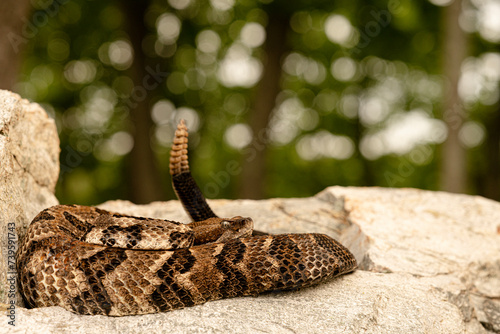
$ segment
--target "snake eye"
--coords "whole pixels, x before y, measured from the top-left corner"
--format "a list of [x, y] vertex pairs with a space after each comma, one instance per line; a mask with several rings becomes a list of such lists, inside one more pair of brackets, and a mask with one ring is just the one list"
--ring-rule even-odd
[[228, 221], [223, 221], [222, 220], [221, 225], [224, 229], [226, 229], [230, 227], [230, 222]]

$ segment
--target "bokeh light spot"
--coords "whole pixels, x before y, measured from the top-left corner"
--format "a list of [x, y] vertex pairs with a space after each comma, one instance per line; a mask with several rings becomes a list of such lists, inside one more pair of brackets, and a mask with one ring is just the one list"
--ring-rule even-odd
[[219, 49], [221, 44], [221, 40], [218, 34], [212, 30], [202, 30], [196, 37], [196, 41], [197, 47], [200, 51], [208, 53], [216, 53]]
[[332, 14], [326, 19], [324, 28], [327, 37], [331, 42], [339, 44], [346, 47], [353, 47], [358, 41], [353, 27], [347, 18], [341, 15], [336, 14]]
[[175, 105], [169, 100], [163, 99], [158, 101], [154, 104], [152, 109], [151, 114], [153, 121], [157, 124], [165, 124], [173, 121], [174, 114], [175, 110]]
[[218, 10], [222, 11], [226, 11], [233, 8], [235, 2], [233, 1], [235, 0], [210, 0], [210, 3], [212, 7]]
[[93, 61], [89, 60], [76, 60], [70, 62], [65, 66], [64, 71], [64, 76], [68, 82], [79, 84], [87, 84], [93, 81], [95, 78], [97, 71], [96, 67]]
[[304, 136], [296, 143], [296, 151], [301, 158], [305, 160], [311, 160], [323, 158], [331, 158], [341, 160], [349, 159], [354, 154], [354, 142], [348, 137], [335, 135], [325, 130], [309, 135]]
[[224, 58], [220, 63], [219, 71], [218, 71], [217, 76], [220, 82], [227, 87], [253, 87], [258, 81], [262, 73], [262, 65], [259, 60], [250, 56], [249, 52], [243, 47], [236, 44], [231, 47]]
[[173, 14], [169, 13], [164, 13], [158, 17], [156, 23], [156, 27], [159, 41], [166, 45], [175, 43], [180, 33], [181, 29], [181, 22], [177, 16]]
[[252, 132], [250, 128], [247, 124], [239, 123], [230, 126], [226, 131], [224, 135], [224, 139], [227, 144], [232, 147], [236, 149], [241, 149], [249, 145], [252, 140]]
[[190, 5], [191, 1], [189, 0], [168, 0], [168, 3], [174, 8], [178, 10], [182, 10], [186, 8]]
[[250, 48], [260, 47], [264, 42], [266, 38], [266, 34], [265, 30], [263, 26], [259, 24], [254, 22], [249, 23], [245, 24], [240, 33], [241, 42], [246, 46]]
[[132, 47], [128, 41], [124, 40], [118, 40], [109, 44], [108, 51], [108, 55], [111, 65], [119, 70], [124, 70], [129, 68], [133, 61], [133, 51]]
[[345, 82], [354, 80], [356, 76], [357, 72], [357, 66], [356, 62], [352, 59], [347, 57], [342, 57], [337, 59], [332, 63], [331, 68], [331, 72], [334, 78], [340, 81]]
[[473, 121], [468, 121], [462, 126], [459, 132], [459, 137], [462, 143], [469, 148], [473, 148], [478, 146], [484, 142], [485, 136], [485, 130], [483, 125], [477, 122]]

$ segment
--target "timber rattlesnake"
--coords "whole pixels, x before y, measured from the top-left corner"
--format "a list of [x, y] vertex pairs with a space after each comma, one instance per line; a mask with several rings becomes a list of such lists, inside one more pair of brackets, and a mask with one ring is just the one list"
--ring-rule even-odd
[[21, 293], [29, 307], [59, 306], [80, 314], [119, 316], [161, 312], [199, 304], [216, 299], [257, 294], [267, 291], [293, 289], [310, 285], [355, 270], [356, 260], [349, 250], [330, 237], [320, 234], [267, 235], [252, 231], [253, 223], [250, 218], [235, 217], [230, 219], [218, 218], [209, 207], [189, 171], [187, 156], [187, 130], [182, 120], [178, 126], [171, 153], [170, 168], [175, 192], [194, 221], [188, 225], [166, 220], [122, 215], [97, 208], [73, 205], [58, 205], [42, 211], [34, 218], [18, 251], [17, 264]]

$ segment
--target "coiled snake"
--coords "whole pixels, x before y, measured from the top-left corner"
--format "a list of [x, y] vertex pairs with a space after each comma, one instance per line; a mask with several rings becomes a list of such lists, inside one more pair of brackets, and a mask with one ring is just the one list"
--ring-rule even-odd
[[218, 218], [209, 207], [190, 173], [187, 157], [187, 130], [182, 120], [177, 128], [171, 152], [170, 164], [173, 186], [178, 197], [194, 222], [186, 224], [165, 220], [122, 215], [97, 208], [74, 205], [59, 205], [43, 210], [32, 221], [17, 254], [17, 264], [21, 293], [28, 307], [60, 306], [78, 314], [120, 316], [164, 312], [223, 298], [252, 295], [268, 291], [294, 289], [307, 286], [355, 270], [356, 260], [349, 250], [330, 237], [320, 234], [267, 235], [252, 231], [253, 221], [244, 217]]

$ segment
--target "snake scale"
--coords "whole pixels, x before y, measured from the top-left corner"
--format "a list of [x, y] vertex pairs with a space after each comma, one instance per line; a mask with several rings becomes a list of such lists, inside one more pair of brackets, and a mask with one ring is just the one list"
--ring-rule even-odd
[[170, 171], [175, 192], [194, 222], [187, 224], [161, 219], [138, 217], [110, 212], [98, 208], [74, 205], [59, 205], [43, 210], [32, 221], [17, 254], [17, 265], [21, 293], [28, 307], [60, 306], [77, 314], [119, 316], [164, 312], [200, 304], [217, 299], [258, 294], [268, 291], [298, 289], [355, 270], [357, 263], [350, 251], [332, 238], [322, 234], [297, 234], [269, 235], [252, 231], [254, 225], [250, 217], [219, 218], [213, 213], [191, 175], [187, 157], [187, 129], [181, 120], [176, 131], [170, 159]]

